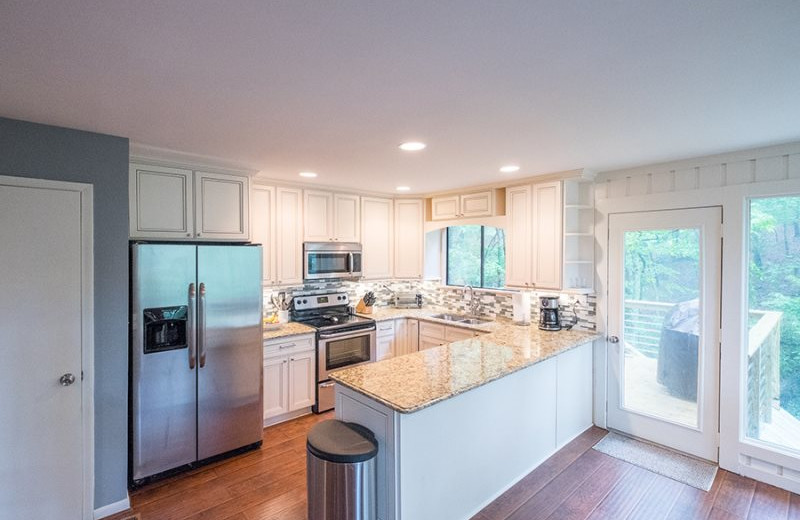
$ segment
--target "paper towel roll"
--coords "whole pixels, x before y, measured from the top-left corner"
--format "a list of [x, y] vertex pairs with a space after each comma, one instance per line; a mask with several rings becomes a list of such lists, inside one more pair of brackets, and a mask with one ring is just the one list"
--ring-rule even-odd
[[517, 292], [512, 295], [513, 315], [513, 322], [518, 325], [530, 325], [531, 317], [531, 297], [529, 292]]

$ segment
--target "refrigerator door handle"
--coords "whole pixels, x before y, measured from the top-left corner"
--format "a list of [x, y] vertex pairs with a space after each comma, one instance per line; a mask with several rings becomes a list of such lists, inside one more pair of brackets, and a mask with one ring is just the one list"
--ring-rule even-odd
[[189, 366], [190, 370], [194, 370], [196, 362], [195, 355], [196, 340], [195, 323], [195, 305], [196, 297], [195, 284], [190, 282], [188, 289], [188, 302], [187, 345]]
[[206, 289], [205, 284], [201, 282], [199, 285], [199, 312], [198, 316], [199, 320], [198, 350], [199, 364], [200, 368], [204, 368], [206, 359], [205, 348], [206, 318], [206, 300], [205, 302]]

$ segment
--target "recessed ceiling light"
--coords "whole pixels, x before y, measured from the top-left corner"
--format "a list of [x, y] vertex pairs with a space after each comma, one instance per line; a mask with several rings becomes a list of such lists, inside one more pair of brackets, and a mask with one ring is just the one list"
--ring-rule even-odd
[[299, 175], [299, 176], [308, 178], [312, 178], [317, 177], [317, 173], [313, 172], [309, 172], [308, 171], [304, 172], [300, 172]]
[[398, 191], [410, 191], [410, 187], [408, 186], [397, 186], [396, 189]]
[[421, 142], [406, 142], [399, 145], [399, 148], [405, 151], [416, 151], [423, 150], [427, 145]]
[[503, 173], [512, 173], [516, 172], [520, 170], [520, 167], [516, 165], [506, 165], [501, 167], [499, 171]]

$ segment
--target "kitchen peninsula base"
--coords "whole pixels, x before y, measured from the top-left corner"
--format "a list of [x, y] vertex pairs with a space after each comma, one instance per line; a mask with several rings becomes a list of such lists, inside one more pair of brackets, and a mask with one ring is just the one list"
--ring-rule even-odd
[[336, 415], [338, 419], [362, 424], [374, 432], [378, 440], [378, 518], [382, 520], [441, 519], [468, 519], [563, 446], [592, 425], [592, 346], [589, 342], [480, 386], [410, 413], [403, 413], [341, 384], [337, 384]]

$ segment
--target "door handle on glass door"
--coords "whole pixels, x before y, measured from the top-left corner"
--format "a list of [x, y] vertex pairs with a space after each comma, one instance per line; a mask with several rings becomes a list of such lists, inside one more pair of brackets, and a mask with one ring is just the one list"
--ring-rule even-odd
[[619, 339], [618, 336], [609, 336], [608, 339], [609, 342], [614, 344], [619, 343]]
[[206, 303], [205, 299], [206, 293], [206, 288], [204, 283], [199, 283], [199, 325], [198, 348], [199, 365], [202, 369], [205, 365], [206, 356], [205, 351], [206, 316]]
[[194, 370], [196, 361], [195, 356], [196, 341], [195, 320], [195, 305], [196, 297], [195, 284], [190, 282], [188, 289], [188, 300], [187, 337], [187, 345], [189, 365], [190, 370]]

